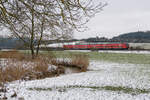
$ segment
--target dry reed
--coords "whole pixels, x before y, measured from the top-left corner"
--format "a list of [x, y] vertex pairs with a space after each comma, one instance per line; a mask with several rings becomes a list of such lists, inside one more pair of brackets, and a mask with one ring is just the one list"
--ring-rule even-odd
[[[79, 68], [80, 71], [78, 72], [83, 72], [87, 71], [87, 68], [89, 64], [89, 61], [88, 56], [79, 54], [71, 55], [70, 60], [70, 61], [65, 60], [59, 61], [55, 59], [57, 58], [53, 56], [40, 55], [34, 59], [32, 60], [23, 54], [18, 52], [19, 51], [15, 51], [11, 52], [1, 52], [0, 54], [0, 58], [5, 58], [6, 61], [5, 64], [0, 64], [0, 85], [4, 83], [13, 81], [18, 80], [22, 80], [20, 79], [27, 80], [40, 79], [48, 77], [58, 76], [61, 74], [65, 73], [65, 67], [75, 67]], [[51, 70], [49, 70], [49, 66], [51, 66], [54, 65], [57, 67], [55, 69]], [[24, 65], [30, 65], [25, 67]]]

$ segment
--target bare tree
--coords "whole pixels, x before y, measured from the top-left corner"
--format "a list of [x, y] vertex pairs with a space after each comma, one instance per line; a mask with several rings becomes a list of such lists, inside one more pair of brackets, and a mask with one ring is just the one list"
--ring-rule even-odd
[[[15, 37], [17, 37], [23, 41], [30, 49], [32, 54], [32, 58], [34, 58], [37, 54], [38, 56], [39, 48], [39, 44], [40, 46], [42, 39], [48, 37], [58, 39], [64, 38], [67, 36], [71, 37], [71, 35], [67, 33], [72, 33], [74, 29], [78, 30], [84, 28], [85, 23], [87, 23], [91, 17], [92, 17], [97, 13], [101, 11], [104, 6], [106, 6], [106, 3], [103, 3], [97, 0], [0, 0], [0, 25], [1, 25], [9, 29]], [[34, 49], [36, 49], [36, 55], [35, 53]], [[28, 37], [29, 41], [26, 41]], [[37, 45], [36, 48], [35, 48], [35, 45]]]

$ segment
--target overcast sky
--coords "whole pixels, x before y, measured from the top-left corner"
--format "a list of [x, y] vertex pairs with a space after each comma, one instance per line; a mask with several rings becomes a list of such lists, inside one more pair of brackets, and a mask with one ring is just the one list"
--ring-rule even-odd
[[87, 23], [88, 29], [87, 31], [81, 33], [75, 32], [74, 37], [79, 39], [84, 38], [99, 36], [100, 37], [106, 37], [110, 38], [114, 36], [116, 36], [123, 33], [138, 31], [145, 31], [150, 30], [150, 0], [103, 0], [101, 1], [105, 1], [109, 4], [103, 10], [103, 11], [98, 14]]

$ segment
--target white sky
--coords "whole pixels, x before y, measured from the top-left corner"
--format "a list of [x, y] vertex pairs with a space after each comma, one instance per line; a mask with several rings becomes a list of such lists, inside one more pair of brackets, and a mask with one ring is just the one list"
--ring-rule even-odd
[[120, 35], [120, 34], [128, 32], [141, 31], [145, 31], [150, 30], [150, 0], [104, 0], [109, 4], [103, 10], [103, 11], [98, 14], [87, 23], [88, 29], [87, 31], [81, 33], [77, 32], [75, 32], [74, 37], [79, 39], [84, 38], [93, 37], [97, 36], [102, 37], [106, 37], [110, 38], [114, 36]]
[[[106, 37], [111, 38], [114, 36], [116, 36], [124, 33], [138, 31], [145, 31], [150, 30], [150, 0], [100, 0], [108, 3], [108, 6], [104, 7], [103, 11], [98, 14], [87, 23], [88, 29], [87, 31], [81, 33], [77, 32], [74, 33], [74, 38], [80, 39], [83, 38], [95, 37], [97, 36], [102, 37]], [[4, 30], [0, 32], [0, 35], [9, 33], [9, 31], [8, 30]]]

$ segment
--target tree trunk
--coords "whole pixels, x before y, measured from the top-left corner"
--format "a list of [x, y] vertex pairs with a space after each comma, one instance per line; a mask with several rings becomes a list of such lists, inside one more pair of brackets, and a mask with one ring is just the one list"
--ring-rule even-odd
[[39, 46], [40, 46], [43, 35], [43, 32], [42, 32], [39, 40], [38, 43], [36, 50], [36, 56], [38, 56], [39, 52]]
[[30, 47], [32, 58], [33, 60], [35, 57], [33, 45], [30, 45]]
[[41, 28], [40, 37], [40, 38], [37, 45], [36, 52], [36, 56], [38, 56], [39, 52], [39, 47], [41, 43], [43, 36], [43, 32], [44, 28], [45, 18], [43, 16], [42, 21]]
[[32, 25], [31, 36], [30, 40], [31, 38], [30, 43], [30, 47], [32, 58], [33, 60], [35, 58], [34, 49], [34, 12], [33, 8], [34, 10], [34, 6], [33, 4], [31, 12], [32, 14], [32, 20], [31, 21]]

